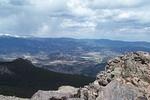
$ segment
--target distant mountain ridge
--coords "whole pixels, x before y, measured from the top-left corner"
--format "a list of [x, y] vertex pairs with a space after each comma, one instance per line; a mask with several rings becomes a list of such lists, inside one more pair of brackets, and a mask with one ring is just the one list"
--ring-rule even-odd
[[[8, 36], [6, 35], [7, 36], [0, 37], [0, 53], [21, 53], [35, 53], [44, 52], [49, 53], [62, 51], [61, 52], [69, 52], [78, 50], [89, 51], [99, 51], [105, 49], [106, 49], [113, 51], [119, 52], [142, 51], [150, 51], [150, 43], [148, 42], [134, 42], [118, 41], [103, 39], [81, 39], [63, 38], [35, 38], [29, 37], [25, 38]], [[82, 49], [79, 49], [80, 48]]]
[[121, 55], [127, 52], [145, 51], [148, 52], [150, 51], [150, 43], [148, 42], [135, 42], [119, 41], [103, 39], [83, 39], [63, 38], [47, 38], [25, 37], [15, 36], [5, 35], [0, 37], [0, 61], [11, 61], [17, 58], [24, 58], [30, 60], [34, 64], [39, 67], [41, 67], [55, 72], [71, 74], [81, 74], [95, 77], [95, 76], [98, 72], [99, 71], [103, 69], [106, 64], [106, 61], [116, 56]]

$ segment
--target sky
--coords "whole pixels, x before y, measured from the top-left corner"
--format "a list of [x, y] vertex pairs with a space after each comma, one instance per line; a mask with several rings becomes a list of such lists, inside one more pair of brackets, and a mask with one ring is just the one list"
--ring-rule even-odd
[[6, 34], [23, 36], [46, 37], [69, 37], [74, 38], [107, 39], [119, 40], [134, 41], [150, 41], [150, 0], [0, 0], [0, 34]]

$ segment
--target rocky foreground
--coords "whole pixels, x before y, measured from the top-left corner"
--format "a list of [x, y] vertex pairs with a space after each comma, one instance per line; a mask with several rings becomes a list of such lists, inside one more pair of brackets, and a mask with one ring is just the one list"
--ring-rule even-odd
[[106, 66], [105, 71], [99, 73], [97, 76], [96, 80], [88, 85], [83, 87], [84, 88], [76, 88], [69, 86], [64, 86], [60, 87], [57, 91], [43, 91], [39, 90], [38, 92], [33, 95], [31, 99], [22, 99], [14, 97], [12, 97], [0, 96], [0, 100], [150, 100], [150, 53], [144, 52], [135, 52], [133, 53], [129, 53], [125, 55], [119, 57], [113, 58], [115, 59], [110, 60]]

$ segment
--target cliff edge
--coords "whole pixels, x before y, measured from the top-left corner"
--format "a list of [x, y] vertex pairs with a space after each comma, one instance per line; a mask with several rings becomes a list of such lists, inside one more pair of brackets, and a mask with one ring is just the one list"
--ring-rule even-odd
[[[83, 87], [84, 88], [76, 88], [69, 86], [64, 86], [60, 87], [57, 91], [42, 91], [40, 90], [32, 96], [31, 100], [150, 100], [150, 53], [146, 52], [133, 52], [125, 55], [120, 56], [108, 61], [107, 66], [106, 64], [105, 70], [97, 74], [96, 80], [88, 85]], [[0, 99], [1, 100], [9, 100], [7, 99]], [[18, 100], [20, 99], [15, 99]]]

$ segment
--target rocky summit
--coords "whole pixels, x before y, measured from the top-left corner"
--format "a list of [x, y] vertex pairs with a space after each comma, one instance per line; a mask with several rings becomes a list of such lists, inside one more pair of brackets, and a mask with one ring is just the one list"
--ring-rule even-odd
[[[146, 52], [140, 52], [142, 51], [138, 52], [135, 52], [129, 53], [125, 55], [120, 56], [108, 61], [104, 71], [103, 71], [98, 74], [97, 75], [96, 80], [88, 85], [81, 88], [76, 88], [69, 86], [64, 86], [60, 87], [57, 91], [43, 91], [39, 90], [38, 92], [34, 94], [30, 100], [150, 100], [150, 53]], [[7, 97], [0, 96], [0, 100], [10, 100], [8, 99], [4, 99]], [[17, 98], [16, 98], [16, 100], [22, 100]]]

